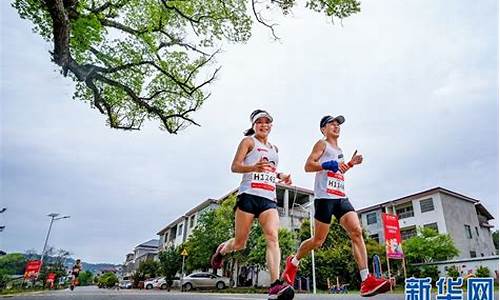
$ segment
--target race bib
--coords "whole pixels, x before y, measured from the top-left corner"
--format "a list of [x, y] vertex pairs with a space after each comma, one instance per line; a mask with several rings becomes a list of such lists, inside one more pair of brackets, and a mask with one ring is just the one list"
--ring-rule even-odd
[[277, 176], [275, 171], [271, 171], [273, 172], [256, 172], [252, 173], [251, 188], [260, 189], [268, 191], [274, 191], [276, 188], [276, 176]]
[[343, 197], [345, 196], [344, 185], [344, 177], [342, 174], [338, 173], [334, 173], [330, 171], [330, 172], [327, 173], [327, 182], [326, 191], [328, 194]]

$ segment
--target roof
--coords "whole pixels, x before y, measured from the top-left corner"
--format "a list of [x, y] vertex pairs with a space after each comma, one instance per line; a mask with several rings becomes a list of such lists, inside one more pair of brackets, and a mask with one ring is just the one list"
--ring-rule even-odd
[[158, 232], [157, 235], [161, 235], [162, 234], [168, 230], [175, 225], [176, 225], [185, 219], [186, 219], [186, 216], [184, 215], [182, 215], [167, 225]]
[[[188, 211], [182, 216], [176, 219], [161, 229], [156, 235], [162, 235], [168, 230], [175, 225], [176, 225], [194, 213], [203, 209], [207, 207], [211, 204], [220, 204], [228, 198], [238, 192], [238, 188], [234, 188], [224, 195], [218, 199], [214, 199], [210, 198], [204, 201]], [[296, 186], [291, 186], [279, 183], [277, 183], [277, 187], [303, 193], [313, 195], [313, 191], [308, 189]]]
[[157, 239], [152, 239], [148, 241], [140, 244], [135, 247], [136, 248], [141, 247], [154, 248], [158, 248], [159, 246], [159, 240]]
[[416, 199], [427, 196], [437, 193], [441, 193], [445, 194], [467, 201], [475, 204], [477, 209], [488, 218], [488, 220], [495, 219], [478, 200], [456, 192], [438, 186], [433, 188], [415, 193], [410, 195], [380, 203], [357, 210], [357, 213], [362, 213], [385, 207], [389, 204], [397, 204], [406, 202], [410, 200]]
[[196, 212], [200, 211], [207, 207], [211, 204], [217, 204], [218, 202], [218, 200], [214, 199], [207, 199], [187, 212], [186, 211], [185, 216], [189, 216]]
[[286, 185], [281, 183], [277, 183], [276, 185], [281, 188], [290, 190], [300, 192], [307, 194], [313, 195], [314, 193], [315, 192], [309, 189], [297, 186], [291, 185]]

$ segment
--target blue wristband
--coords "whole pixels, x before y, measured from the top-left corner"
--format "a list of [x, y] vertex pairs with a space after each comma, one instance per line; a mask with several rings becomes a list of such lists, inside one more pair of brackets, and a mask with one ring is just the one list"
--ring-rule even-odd
[[331, 160], [329, 161], [327, 161], [321, 164], [322, 168], [326, 170], [330, 170], [334, 172], [337, 172], [339, 170], [339, 166], [337, 161]]

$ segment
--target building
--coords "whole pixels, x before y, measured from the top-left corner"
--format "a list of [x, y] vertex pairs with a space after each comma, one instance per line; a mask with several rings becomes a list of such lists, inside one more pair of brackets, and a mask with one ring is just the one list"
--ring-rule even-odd
[[[276, 184], [277, 202], [277, 206], [280, 217], [280, 226], [292, 230], [298, 231], [304, 219], [310, 217], [309, 212], [309, 206], [312, 202], [313, 196], [313, 192], [307, 189], [295, 186], [289, 186], [282, 184]], [[180, 245], [188, 239], [193, 229], [196, 227], [199, 216], [207, 210], [214, 209], [230, 197], [237, 194], [238, 189], [234, 189], [229, 192], [218, 199], [209, 199], [199, 204], [171, 222], [163, 228], [157, 233], [160, 241], [160, 249], [164, 249], [172, 246], [176, 247]], [[264, 271], [260, 271], [258, 276], [256, 276], [251, 280], [255, 281], [258, 277], [257, 285], [262, 286], [266, 286], [270, 284], [270, 279], [268, 273]], [[232, 279], [236, 281], [237, 271]]]
[[179, 217], [167, 225], [156, 234], [159, 236], [159, 247], [161, 251], [169, 247], [176, 247], [183, 243], [190, 235], [192, 231], [195, 227], [197, 223], [199, 217], [207, 210], [214, 209], [219, 205], [217, 200], [213, 199], [207, 199], [193, 208], [188, 211], [183, 215]]
[[367, 230], [370, 236], [381, 243], [385, 243], [381, 214], [385, 212], [398, 214], [399, 218], [401, 237], [404, 240], [416, 235], [418, 227], [428, 227], [436, 229], [440, 233], [449, 234], [454, 241], [460, 253], [456, 259], [462, 259], [492, 256], [496, 255], [496, 250], [493, 243], [491, 229], [493, 225], [488, 222], [494, 218], [479, 200], [439, 187], [430, 189], [400, 198], [384, 202], [361, 209], [357, 211], [363, 227]]
[[[207, 210], [214, 209], [231, 196], [236, 195], [238, 189], [234, 189], [229, 192], [218, 199], [208, 199], [188, 211], [183, 215], [177, 218], [164, 227], [157, 233], [160, 241], [160, 249], [164, 249], [171, 246], [176, 247], [186, 241], [195, 227], [199, 216]], [[303, 219], [309, 217], [308, 205], [312, 202], [313, 192], [307, 189], [294, 186], [289, 186], [281, 184], [277, 184], [277, 203], [281, 226], [290, 230], [297, 230], [299, 229]]]
[[145, 261], [149, 259], [156, 259], [158, 254], [159, 240], [157, 239], [152, 239], [148, 241], [140, 244], [135, 247], [132, 253], [127, 253], [125, 261], [123, 265], [123, 277], [128, 277], [132, 275], [139, 266], [141, 262]]

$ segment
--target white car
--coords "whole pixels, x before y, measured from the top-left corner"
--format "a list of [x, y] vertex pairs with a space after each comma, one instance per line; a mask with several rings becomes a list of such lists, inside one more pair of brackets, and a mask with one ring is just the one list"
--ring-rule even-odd
[[[153, 285], [153, 289], [154, 288], [162, 289], [163, 290], [168, 288], [168, 285], [166, 280], [165, 277], [157, 278]], [[180, 288], [180, 279], [177, 277], [175, 277], [172, 282], [172, 286], [170, 288]]]
[[119, 282], [119, 287], [123, 289], [131, 289], [133, 285], [132, 281], [128, 280], [123, 280]]
[[189, 291], [195, 288], [212, 288], [223, 289], [230, 286], [230, 278], [217, 275], [211, 273], [203, 272], [194, 273], [187, 276], [182, 279], [182, 289], [185, 291]]
[[152, 278], [144, 281], [144, 288], [147, 289], [154, 289], [157, 284], [157, 282], [161, 279], [163, 278], [159, 277], [156, 277], [158, 278]]

